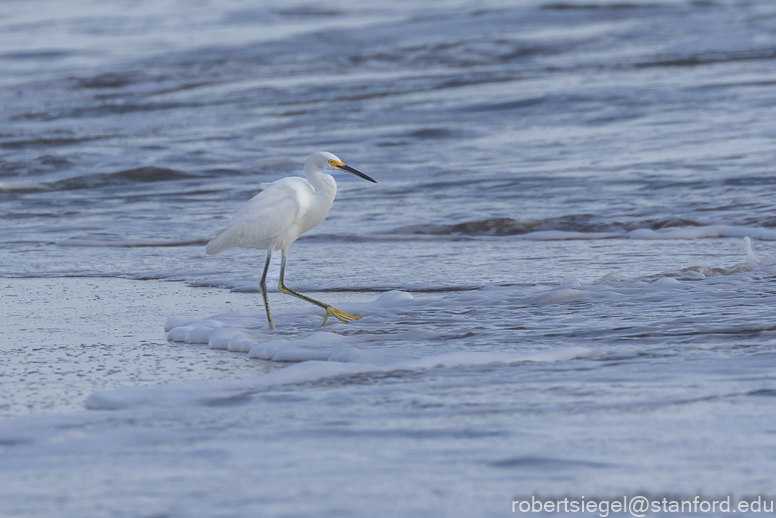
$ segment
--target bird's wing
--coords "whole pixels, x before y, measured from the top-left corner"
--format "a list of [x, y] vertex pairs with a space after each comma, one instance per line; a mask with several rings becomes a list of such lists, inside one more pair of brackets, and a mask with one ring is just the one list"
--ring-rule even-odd
[[226, 228], [220, 231], [207, 247], [206, 252], [212, 255], [233, 247], [254, 248], [265, 248], [271, 240], [286, 231], [297, 219], [303, 208], [303, 202], [313, 187], [303, 178], [299, 177], [290, 177], [266, 185], [265, 189], [253, 198], [237, 212]]

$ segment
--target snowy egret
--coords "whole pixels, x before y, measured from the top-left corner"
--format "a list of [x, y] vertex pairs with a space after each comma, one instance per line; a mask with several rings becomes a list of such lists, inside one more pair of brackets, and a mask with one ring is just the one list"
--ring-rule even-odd
[[346, 313], [326, 304], [289, 289], [284, 284], [284, 273], [288, 248], [300, 235], [316, 226], [325, 218], [333, 203], [337, 188], [334, 178], [323, 171], [329, 169], [345, 171], [376, 184], [374, 179], [345, 164], [334, 154], [326, 152], [314, 152], [306, 161], [304, 167], [305, 178], [290, 177], [262, 185], [264, 190], [250, 200], [233, 218], [227, 227], [219, 232], [207, 245], [206, 254], [214, 255], [233, 247], [267, 249], [267, 255], [260, 283], [260, 288], [270, 329], [275, 329], [266, 290], [266, 278], [273, 250], [282, 250], [281, 268], [278, 286], [280, 292], [294, 296], [325, 309], [324, 327], [330, 314], [343, 322], [357, 320], [361, 317]]

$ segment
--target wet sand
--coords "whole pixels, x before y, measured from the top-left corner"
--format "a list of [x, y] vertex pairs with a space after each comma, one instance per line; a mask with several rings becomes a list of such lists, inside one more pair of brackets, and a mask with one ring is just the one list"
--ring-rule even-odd
[[83, 409], [85, 398], [96, 391], [126, 386], [165, 383], [170, 381], [250, 376], [271, 370], [270, 363], [223, 351], [209, 349], [204, 345], [168, 343], [164, 329], [165, 319], [172, 315], [211, 315], [235, 309], [247, 309], [260, 302], [255, 294], [230, 292], [217, 289], [191, 288], [179, 282], [139, 281], [111, 278], [63, 278], [13, 279], [5, 278], [0, 281], [0, 314], [4, 315], [0, 341], [4, 367], [0, 373], [0, 390], [3, 394], [0, 412], [2, 418], [40, 412], [64, 412]]

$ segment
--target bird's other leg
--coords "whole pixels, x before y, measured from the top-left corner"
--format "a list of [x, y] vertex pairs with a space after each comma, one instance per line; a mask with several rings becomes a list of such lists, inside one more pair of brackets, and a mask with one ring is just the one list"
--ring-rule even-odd
[[272, 254], [272, 250], [268, 250], [267, 256], [262, 276], [260, 282], [260, 289], [262, 296], [268, 322], [270, 329], [274, 330], [275, 326], [272, 317], [267, 293], [266, 278], [268, 271]]
[[327, 311], [326, 312], [323, 322], [323, 326], [325, 326], [330, 315], [345, 323], [360, 319], [361, 317], [344, 312], [322, 302], [302, 294], [289, 289], [284, 284], [284, 274], [286, 259], [286, 250], [283, 250], [282, 254], [280, 275], [278, 287], [281, 292], [286, 294], [291, 295], [323, 308]]

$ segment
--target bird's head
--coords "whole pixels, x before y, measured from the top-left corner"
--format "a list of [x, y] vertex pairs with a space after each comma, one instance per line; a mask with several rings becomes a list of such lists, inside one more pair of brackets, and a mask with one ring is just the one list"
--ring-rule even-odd
[[308, 158], [308, 162], [312, 161], [312, 165], [322, 171], [328, 169], [344, 171], [359, 177], [373, 183], [377, 183], [376, 181], [367, 175], [345, 164], [334, 154], [327, 152], [315, 152]]

